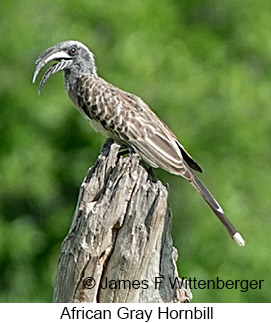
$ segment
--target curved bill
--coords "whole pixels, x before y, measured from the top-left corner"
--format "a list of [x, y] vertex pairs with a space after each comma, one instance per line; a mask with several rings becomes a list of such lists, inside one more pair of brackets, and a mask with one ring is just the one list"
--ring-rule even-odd
[[41, 80], [39, 85], [38, 94], [40, 95], [41, 92], [43, 87], [46, 82], [51, 76], [59, 71], [65, 70], [64, 69], [67, 67], [71, 66], [72, 62], [69, 60], [63, 60], [59, 62], [54, 64], [47, 69]]
[[55, 60], [60, 61], [54, 64], [47, 70], [42, 78], [42, 79], [39, 86], [39, 95], [43, 87], [46, 82], [50, 77], [52, 75], [59, 71], [63, 70], [68, 67], [72, 64], [71, 56], [69, 55], [64, 51], [60, 50], [60, 49], [55, 47], [51, 47], [41, 54], [38, 58], [35, 63], [36, 64], [36, 68], [34, 72], [32, 82], [34, 83], [41, 69], [49, 62], [53, 60]]

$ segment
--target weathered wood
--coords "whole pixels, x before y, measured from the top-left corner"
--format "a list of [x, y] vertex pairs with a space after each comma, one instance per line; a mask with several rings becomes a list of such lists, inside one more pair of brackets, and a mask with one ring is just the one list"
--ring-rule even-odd
[[120, 146], [108, 139], [104, 145], [102, 150], [94, 167], [90, 168], [81, 186], [77, 205], [69, 232], [62, 244], [56, 277], [53, 302], [186, 302], [192, 298], [189, 288], [180, 288], [171, 286], [175, 279], [179, 281], [176, 264], [177, 252], [173, 246], [170, 232], [172, 215], [168, 205], [168, 192], [166, 187], [159, 181], [153, 178], [140, 163], [137, 154], [121, 157], [119, 153]]

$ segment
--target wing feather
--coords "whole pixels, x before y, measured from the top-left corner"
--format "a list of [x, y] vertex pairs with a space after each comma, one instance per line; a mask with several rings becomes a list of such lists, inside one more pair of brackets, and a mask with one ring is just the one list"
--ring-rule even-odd
[[[153, 111], [149, 108], [147, 104], [138, 97], [127, 92], [121, 91], [120, 95], [124, 110], [130, 110], [134, 111], [133, 118], [129, 121], [128, 132], [129, 142], [132, 147], [141, 154], [142, 158], [148, 162], [153, 167], [160, 167], [171, 173], [184, 176], [185, 171], [188, 165], [192, 168], [198, 171], [202, 170], [185, 149], [179, 142], [176, 137], [166, 124], [163, 123]], [[184, 159], [187, 164], [185, 165], [183, 161]]]
[[103, 125], [100, 132], [114, 138], [119, 138], [121, 142], [131, 147], [141, 155], [142, 159], [149, 163], [153, 167], [160, 167], [171, 173], [187, 177], [189, 172], [187, 172], [187, 164], [192, 168], [201, 172], [201, 169], [179, 142], [171, 130], [158, 117], [141, 98], [120, 89], [107, 82], [101, 78], [85, 75], [84, 82], [80, 89], [80, 93], [84, 100], [84, 104], [88, 105], [90, 110], [94, 103], [98, 107], [92, 112], [95, 120], [98, 119]]

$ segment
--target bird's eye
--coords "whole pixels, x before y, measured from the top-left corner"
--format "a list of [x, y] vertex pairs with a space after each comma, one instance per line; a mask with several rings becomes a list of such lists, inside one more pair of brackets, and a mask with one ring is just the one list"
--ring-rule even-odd
[[69, 50], [69, 54], [72, 56], [76, 55], [77, 53], [77, 48], [75, 47], [73, 47]]

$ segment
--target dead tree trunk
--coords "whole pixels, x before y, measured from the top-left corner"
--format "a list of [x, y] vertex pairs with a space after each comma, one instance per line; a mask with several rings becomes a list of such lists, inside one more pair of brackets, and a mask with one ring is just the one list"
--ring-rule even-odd
[[119, 150], [120, 146], [107, 139], [96, 163], [88, 172], [81, 186], [77, 205], [69, 232], [62, 244], [60, 257], [57, 270], [53, 302], [188, 302], [192, 297], [188, 285], [183, 283], [181, 288], [177, 283], [181, 284], [176, 265], [177, 251], [173, 246], [170, 232], [172, 215], [168, 205], [168, 190], [159, 180], [153, 178], [139, 162], [138, 154], [134, 154], [127, 157], [120, 157]]

